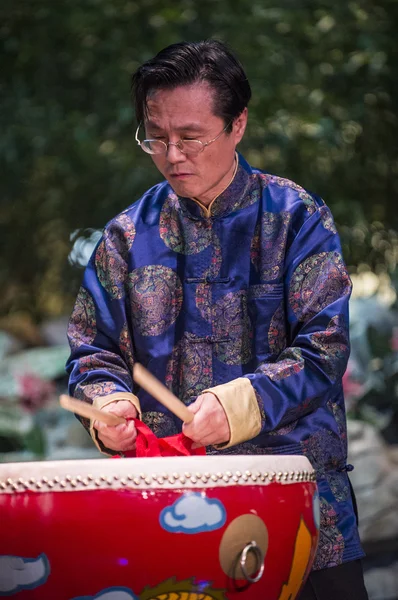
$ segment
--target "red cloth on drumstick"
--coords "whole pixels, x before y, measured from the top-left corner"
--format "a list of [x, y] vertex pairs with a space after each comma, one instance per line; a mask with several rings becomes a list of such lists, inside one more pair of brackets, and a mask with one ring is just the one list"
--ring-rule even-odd
[[129, 451], [124, 453], [125, 457], [158, 457], [203, 455], [207, 454], [204, 446], [192, 449], [193, 441], [182, 433], [164, 438], [157, 438], [148, 426], [138, 419], [126, 419], [133, 420], [137, 429], [136, 448], [134, 451]]

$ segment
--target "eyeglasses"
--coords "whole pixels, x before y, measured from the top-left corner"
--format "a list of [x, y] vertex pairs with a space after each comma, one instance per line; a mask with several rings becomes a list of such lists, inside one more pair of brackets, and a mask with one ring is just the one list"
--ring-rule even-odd
[[141, 142], [138, 138], [138, 134], [141, 124], [137, 128], [135, 136], [135, 139], [144, 152], [152, 155], [163, 154], [167, 152], [169, 146], [172, 145], [176, 146], [182, 154], [196, 155], [204, 151], [205, 147], [219, 139], [229, 126], [231, 123], [230, 121], [217, 136], [211, 140], [204, 142], [194, 139], [181, 139], [177, 142], [168, 142], [168, 143], [155, 139], [145, 139]]

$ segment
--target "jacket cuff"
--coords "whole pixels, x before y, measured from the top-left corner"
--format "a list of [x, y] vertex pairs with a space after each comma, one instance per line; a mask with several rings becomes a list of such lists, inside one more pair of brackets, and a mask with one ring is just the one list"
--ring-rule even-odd
[[[137, 410], [139, 419], [141, 419], [142, 414], [139, 399], [134, 394], [126, 392], [116, 392], [116, 393], [104, 396], [98, 396], [93, 399], [93, 406], [98, 409], [101, 409], [109, 404], [122, 400], [126, 400], [133, 404]], [[90, 434], [96, 446], [101, 453], [111, 456], [119, 453], [105, 447], [103, 443], [98, 438], [98, 431], [93, 426], [93, 420], [91, 419], [89, 428]]]
[[257, 436], [261, 430], [261, 415], [256, 396], [249, 379], [241, 377], [230, 382], [203, 391], [202, 394], [206, 392], [212, 393], [216, 396], [223, 407], [227, 417], [230, 429], [230, 439], [227, 443], [216, 445], [215, 449], [224, 449], [249, 440]]

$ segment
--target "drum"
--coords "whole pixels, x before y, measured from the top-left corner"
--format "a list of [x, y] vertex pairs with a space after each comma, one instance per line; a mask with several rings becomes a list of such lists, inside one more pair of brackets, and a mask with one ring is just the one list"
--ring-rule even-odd
[[110, 459], [0, 464], [0, 595], [25, 600], [294, 600], [311, 568], [317, 544], [319, 521], [319, 502], [314, 471], [304, 456], [222, 456]]

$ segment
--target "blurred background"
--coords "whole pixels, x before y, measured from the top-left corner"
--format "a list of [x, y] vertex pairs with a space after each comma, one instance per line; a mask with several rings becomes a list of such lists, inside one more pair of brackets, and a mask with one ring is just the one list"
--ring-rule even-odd
[[135, 123], [130, 101], [130, 76], [137, 66], [169, 43], [215, 37], [228, 43], [242, 61], [253, 89], [248, 130], [240, 149], [252, 165], [293, 180], [323, 197], [334, 213], [354, 287], [351, 308], [352, 355], [344, 381], [349, 419], [350, 462], [356, 465], [351, 477], [358, 497], [361, 535], [366, 549], [366, 580], [371, 600], [398, 600], [398, 269], [398, 115], [398, 0], [366, 0], [341, 3], [330, 0], [201, 0], [84, 0], [15, 0], [0, 6], [1, 73], [0, 78], [0, 228], [2, 249], [0, 259], [0, 461], [38, 460], [99, 457], [81, 424], [58, 407], [58, 395], [66, 389], [64, 365], [69, 352], [64, 331], [86, 263], [105, 223], [160, 179], [149, 158], [134, 144]]

